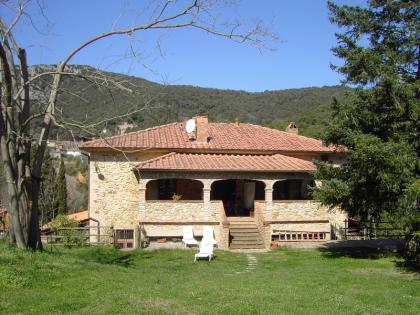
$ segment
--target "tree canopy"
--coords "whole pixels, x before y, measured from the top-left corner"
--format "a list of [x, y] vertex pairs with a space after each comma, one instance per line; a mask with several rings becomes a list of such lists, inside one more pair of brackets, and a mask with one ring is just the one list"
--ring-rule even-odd
[[419, 119], [420, 74], [419, 61], [420, 37], [419, 33], [420, 7], [416, 1], [393, 1], [371, 0], [365, 8], [354, 6], [341, 6], [329, 1], [330, 21], [340, 26], [343, 31], [337, 35], [338, 45], [332, 49], [335, 55], [343, 60], [343, 64], [332, 67], [343, 75], [345, 83], [355, 88], [348, 97], [340, 101], [334, 101], [332, 105], [333, 117], [326, 133], [325, 140], [329, 143], [345, 146], [348, 151], [346, 164], [339, 168], [320, 163], [319, 171], [315, 175], [317, 179], [323, 180], [323, 186], [314, 190], [314, 195], [326, 204], [343, 207], [352, 216], [362, 219], [389, 217], [414, 223], [419, 221], [418, 203], [419, 193]]

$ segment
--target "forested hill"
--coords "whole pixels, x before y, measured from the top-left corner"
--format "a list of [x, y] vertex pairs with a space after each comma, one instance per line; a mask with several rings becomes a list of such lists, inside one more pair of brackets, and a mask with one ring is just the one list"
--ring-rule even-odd
[[[126, 123], [133, 125], [132, 131], [156, 125], [177, 121], [181, 121], [186, 117], [191, 117], [198, 114], [208, 114], [210, 120], [223, 122], [234, 121], [237, 117], [242, 122], [260, 124], [280, 129], [284, 129], [288, 121], [295, 121], [300, 129], [300, 133], [311, 136], [320, 136], [330, 114], [328, 105], [333, 97], [342, 97], [347, 89], [341, 86], [313, 87], [254, 93], [242, 91], [225, 90], [179, 85], [162, 85], [139, 78], [120, 74], [99, 71], [87, 66], [70, 66], [71, 71], [79, 75], [65, 76], [59, 98], [59, 112], [65, 120], [77, 121], [85, 125], [102, 121], [92, 127], [99, 131], [106, 129], [110, 135], [118, 132], [118, 125]], [[45, 91], [48, 91], [48, 80], [38, 81], [36, 88], [32, 91], [41, 104], [45, 101]], [[35, 73], [50, 68], [49, 66], [34, 66], [30, 72]], [[120, 116], [132, 111], [138, 111], [129, 116], [125, 116], [112, 120], [107, 120], [112, 117]], [[60, 130], [59, 137], [67, 137]]]

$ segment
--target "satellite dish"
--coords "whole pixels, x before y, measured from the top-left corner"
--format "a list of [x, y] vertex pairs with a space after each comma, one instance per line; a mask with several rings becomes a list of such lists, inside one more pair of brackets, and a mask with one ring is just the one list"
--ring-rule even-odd
[[189, 119], [186, 124], [185, 128], [187, 132], [187, 133], [191, 133], [195, 131], [196, 127], [196, 124], [195, 119]]

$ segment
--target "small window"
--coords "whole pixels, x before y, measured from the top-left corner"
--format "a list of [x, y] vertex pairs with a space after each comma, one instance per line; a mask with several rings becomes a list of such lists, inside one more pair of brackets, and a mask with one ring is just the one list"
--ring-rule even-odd
[[116, 247], [120, 249], [129, 248], [133, 248], [134, 246], [134, 230], [130, 229], [119, 229], [115, 231], [115, 241]]

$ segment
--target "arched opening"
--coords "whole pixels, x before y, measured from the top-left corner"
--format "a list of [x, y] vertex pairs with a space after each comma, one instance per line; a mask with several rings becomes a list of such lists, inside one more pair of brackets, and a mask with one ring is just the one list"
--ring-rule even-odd
[[274, 184], [273, 189], [273, 200], [305, 200], [310, 199], [309, 191], [308, 186], [313, 186], [313, 181], [304, 179], [290, 179], [278, 181]]
[[161, 179], [153, 180], [147, 183], [146, 188], [146, 200], [203, 200], [203, 183], [197, 180], [185, 179], [171, 178], [166, 179]]
[[228, 179], [214, 182], [211, 189], [211, 200], [222, 200], [227, 217], [236, 216], [250, 216], [254, 210], [254, 200], [264, 200], [265, 196], [264, 190], [266, 185], [263, 182], [254, 180], [246, 180]]

